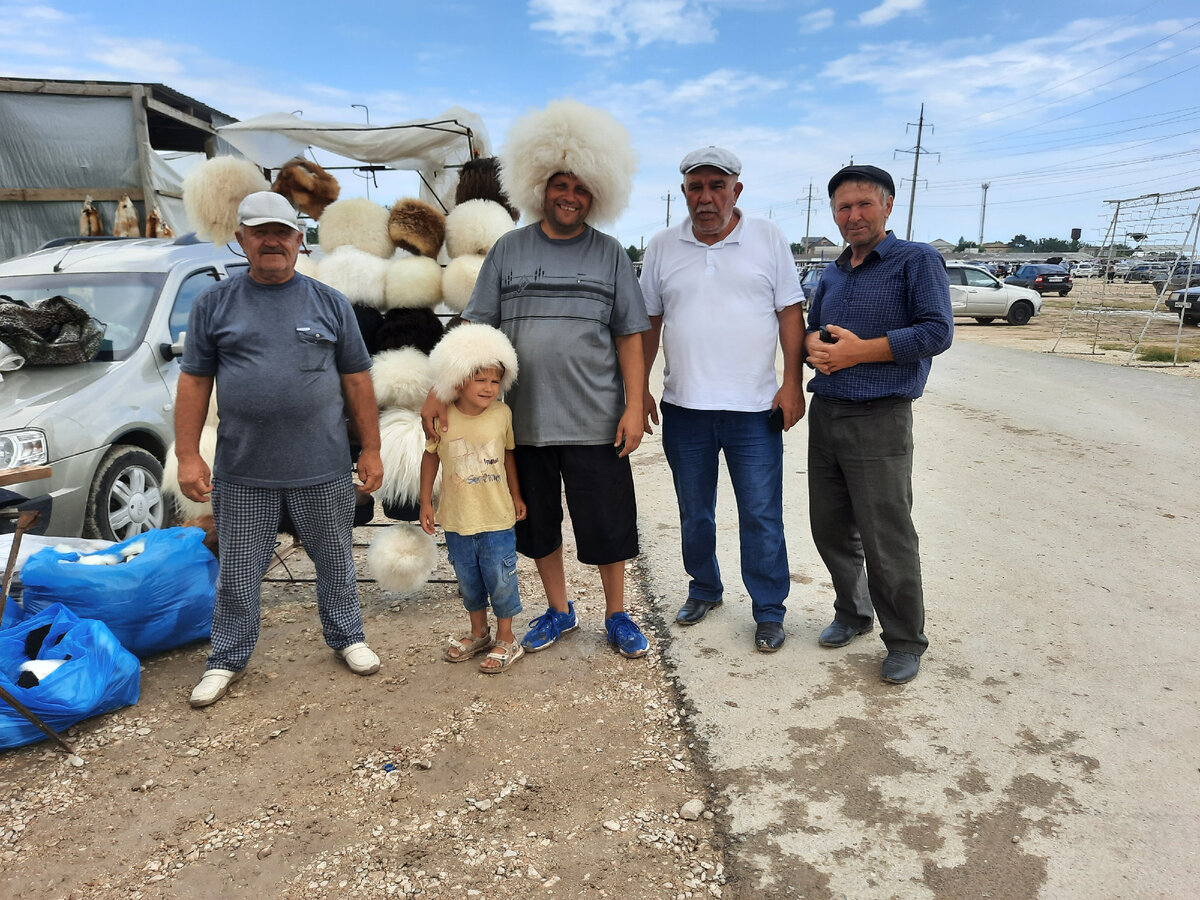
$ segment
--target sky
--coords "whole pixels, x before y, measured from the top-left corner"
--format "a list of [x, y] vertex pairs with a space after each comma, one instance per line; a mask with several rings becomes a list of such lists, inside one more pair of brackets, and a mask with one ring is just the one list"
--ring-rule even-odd
[[[431, 117], [456, 104], [481, 115], [497, 150], [514, 118], [564, 96], [606, 109], [628, 128], [641, 161], [629, 207], [610, 231], [625, 245], [643, 245], [670, 218], [686, 215], [677, 164], [690, 149], [711, 144], [727, 147], [743, 160], [741, 210], [774, 219], [791, 241], [822, 235], [838, 240], [824, 188], [831, 174], [848, 162], [878, 164], [893, 174], [898, 192], [889, 226], [904, 237], [911, 207], [913, 240], [978, 240], [986, 181], [985, 241], [1067, 236], [1080, 227], [1085, 240], [1100, 240], [1113, 220], [1109, 201], [1200, 186], [1200, 15], [1195, 0], [979, 3], [975, 0], [868, 0], [827, 5], [826, 0], [560, 0], [309, 3], [170, 3], [0, 2], [0, 77], [160, 82], [238, 119], [298, 110], [305, 119], [381, 124]], [[417, 193], [413, 175], [384, 174], [369, 195], [383, 203]], [[362, 176], [342, 172], [343, 197], [367, 193]], [[915, 155], [922, 107], [921, 155]]]

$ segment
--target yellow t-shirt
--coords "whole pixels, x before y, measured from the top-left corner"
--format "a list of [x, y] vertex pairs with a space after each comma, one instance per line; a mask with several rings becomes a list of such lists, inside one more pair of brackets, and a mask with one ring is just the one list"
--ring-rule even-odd
[[426, 441], [426, 451], [438, 455], [442, 469], [441, 492], [436, 517], [445, 530], [464, 535], [506, 530], [515, 525], [515, 508], [508, 486], [504, 463], [505, 451], [514, 448], [511, 411], [502, 401], [497, 400], [476, 417], [465, 414], [451, 404], [447, 410], [448, 429], [438, 441]]

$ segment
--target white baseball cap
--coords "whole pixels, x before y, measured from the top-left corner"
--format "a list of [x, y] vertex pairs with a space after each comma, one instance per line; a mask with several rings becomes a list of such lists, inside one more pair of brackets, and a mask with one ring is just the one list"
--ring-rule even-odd
[[274, 222], [286, 225], [303, 234], [299, 224], [297, 211], [283, 195], [272, 191], [259, 191], [248, 195], [242, 200], [238, 208], [238, 225], [255, 226]]
[[714, 167], [728, 174], [735, 175], [741, 174], [741, 162], [733, 153], [725, 149], [713, 146], [709, 146], [692, 151], [681, 161], [680, 170], [682, 174], [687, 174], [698, 167], [709, 166]]

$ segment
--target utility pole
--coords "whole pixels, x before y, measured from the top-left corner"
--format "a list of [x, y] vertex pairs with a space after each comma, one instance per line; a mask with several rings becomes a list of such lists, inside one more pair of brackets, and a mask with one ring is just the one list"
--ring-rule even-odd
[[666, 227], [669, 228], [670, 226], [670, 211], [671, 199], [672, 195], [669, 193], [659, 199], [665, 200], [667, 204], [666, 219]]
[[978, 248], [981, 252], [983, 248], [984, 226], [986, 207], [987, 192], [990, 186], [990, 182], [985, 182], [981, 184], [982, 191], [981, 215], [980, 220]]
[[806, 225], [804, 245], [804, 252], [806, 256], [810, 253], [809, 243], [810, 237], [810, 231], [812, 196], [812, 182], [810, 178], [810, 183], [808, 189], [807, 202]]
[[908, 123], [908, 127], [915, 124], [918, 129], [916, 148], [911, 150], [896, 150], [897, 153], [912, 153], [914, 157], [914, 164], [910, 197], [910, 204], [906, 236], [906, 240], [911, 240], [913, 215], [915, 203], [915, 194], [920, 156], [924, 153], [932, 152], [921, 148], [923, 133], [924, 123], [923, 110], [925, 104], [921, 103], [919, 123]]

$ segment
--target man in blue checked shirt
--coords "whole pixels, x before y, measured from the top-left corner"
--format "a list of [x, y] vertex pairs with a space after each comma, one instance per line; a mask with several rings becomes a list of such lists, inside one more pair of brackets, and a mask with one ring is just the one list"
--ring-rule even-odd
[[872, 165], [851, 165], [835, 173], [828, 186], [834, 217], [848, 247], [820, 279], [809, 313], [804, 352], [816, 372], [807, 389], [815, 396], [809, 410], [809, 455], [808, 476], [811, 529], [816, 546], [829, 571], [835, 591], [834, 620], [819, 636], [820, 646], [841, 648], [872, 629], [877, 614], [888, 655], [882, 665], [882, 680], [899, 685], [915, 678], [928, 642], [924, 632], [924, 611], [918, 537], [912, 522], [912, 401], [922, 395], [933, 357], [952, 345], [953, 324], [947, 272], [941, 256], [929, 245], [901, 240], [885, 228], [896, 190], [890, 174]]

